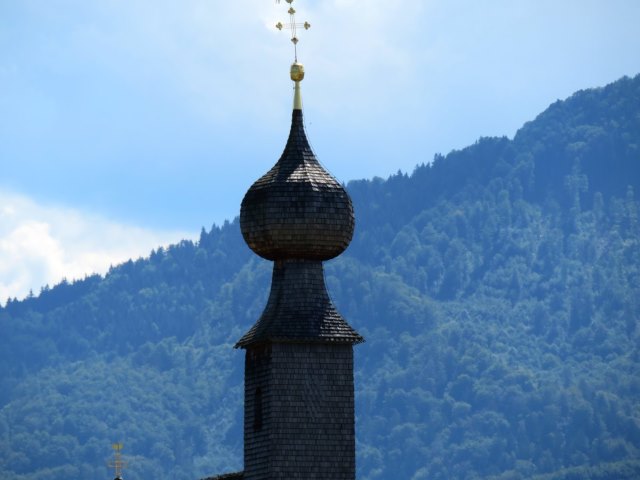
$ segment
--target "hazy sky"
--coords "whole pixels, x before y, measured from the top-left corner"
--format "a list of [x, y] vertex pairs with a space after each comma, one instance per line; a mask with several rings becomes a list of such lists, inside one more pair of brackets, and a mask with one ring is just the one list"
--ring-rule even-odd
[[[287, 3], [271, 0], [0, 0], [0, 301], [59, 281], [62, 277], [77, 278], [132, 256], [146, 255], [155, 246], [195, 237], [201, 228], [235, 217], [245, 190], [279, 158], [288, 134], [293, 89], [287, 73], [294, 54], [286, 32], [279, 32], [272, 25], [287, 18]], [[640, 1], [634, 0], [321, 0], [295, 0], [299, 21], [309, 21], [313, 28], [300, 34], [299, 57], [308, 72], [302, 85], [307, 132], [320, 162], [341, 181], [412, 171], [415, 165], [474, 142], [479, 136], [511, 136], [551, 103], [583, 88], [600, 86], [640, 72]]]

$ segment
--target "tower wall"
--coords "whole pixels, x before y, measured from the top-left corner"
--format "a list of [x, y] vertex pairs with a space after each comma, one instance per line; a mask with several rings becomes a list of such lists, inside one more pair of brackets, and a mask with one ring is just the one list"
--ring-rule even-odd
[[275, 343], [247, 348], [245, 368], [245, 465], [244, 478], [254, 480], [298, 479], [355, 480], [355, 437], [353, 353], [351, 344], [291, 343]]

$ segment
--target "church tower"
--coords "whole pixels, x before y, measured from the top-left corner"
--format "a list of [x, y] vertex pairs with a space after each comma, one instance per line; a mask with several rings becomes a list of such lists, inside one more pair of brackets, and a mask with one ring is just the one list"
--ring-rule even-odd
[[[364, 339], [347, 323], [332, 304], [325, 286], [323, 262], [341, 254], [351, 241], [354, 228], [354, 215], [351, 201], [346, 191], [319, 163], [309, 145], [304, 128], [300, 84], [304, 77], [304, 67], [295, 59], [290, 72], [295, 88], [290, 134], [285, 148], [278, 162], [249, 188], [242, 202], [240, 220], [243, 237], [251, 249], [260, 256], [274, 262], [271, 290], [264, 312], [253, 327], [237, 342], [236, 347], [245, 349], [244, 465], [243, 480], [288, 479], [355, 480], [355, 439], [353, 346]], [[291, 8], [291, 28], [295, 32], [295, 22]], [[293, 32], [292, 41], [298, 41]]]

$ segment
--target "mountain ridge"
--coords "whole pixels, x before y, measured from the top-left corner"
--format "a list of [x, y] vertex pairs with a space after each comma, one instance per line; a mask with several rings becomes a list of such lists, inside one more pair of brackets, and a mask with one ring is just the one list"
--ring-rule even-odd
[[[639, 474], [640, 420], [634, 401], [640, 394], [637, 316], [640, 311], [640, 229], [637, 216], [640, 175], [640, 74], [597, 89], [584, 90], [555, 103], [517, 132], [514, 138], [482, 138], [470, 146], [388, 178], [348, 182], [356, 213], [356, 230], [352, 244], [342, 257], [327, 263], [326, 280], [337, 308], [368, 340], [356, 349], [358, 478], [494, 478], [498, 479], [597, 478], [631, 478]], [[240, 467], [242, 360], [231, 344], [257, 319], [266, 302], [271, 264], [253, 256], [242, 240], [237, 220], [201, 232], [200, 238], [153, 251], [149, 257], [115, 266], [105, 275], [43, 289], [37, 297], [7, 303], [0, 311], [0, 467], [5, 477], [20, 479], [105, 475], [105, 447], [120, 434], [137, 459], [128, 476], [195, 478]]]

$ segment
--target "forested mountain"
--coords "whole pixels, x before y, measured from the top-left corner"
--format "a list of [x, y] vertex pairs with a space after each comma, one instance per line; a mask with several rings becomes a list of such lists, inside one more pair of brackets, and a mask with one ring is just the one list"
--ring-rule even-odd
[[[471, 146], [418, 166], [413, 173], [348, 183], [358, 219], [354, 241], [345, 254], [325, 265], [329, 290], [339, 310], [368, 341], [355, 347], [358, 479], [624, 480], [640, 478], [640, 220], [640, 74], [598, 89], [584, 90], [555, 103], [512, 138], [482, 138]], [[0, 476], [10, 479], [110, 478], [106, 465], [112, 441], [122, 440], [129, 458], [128, 479], [171, 478], [194, 480], [211, 473], [242, 468], [242, 353], [231, 346], [258, 317], [267, 299], [272, 264], [255, 257], [242, 241], [237, 220], [201, 233], [198, 242], [186, 241], [112, 268], [107, 275], [44, 288], [37, 297], [8, 302], [0, 311]]]

